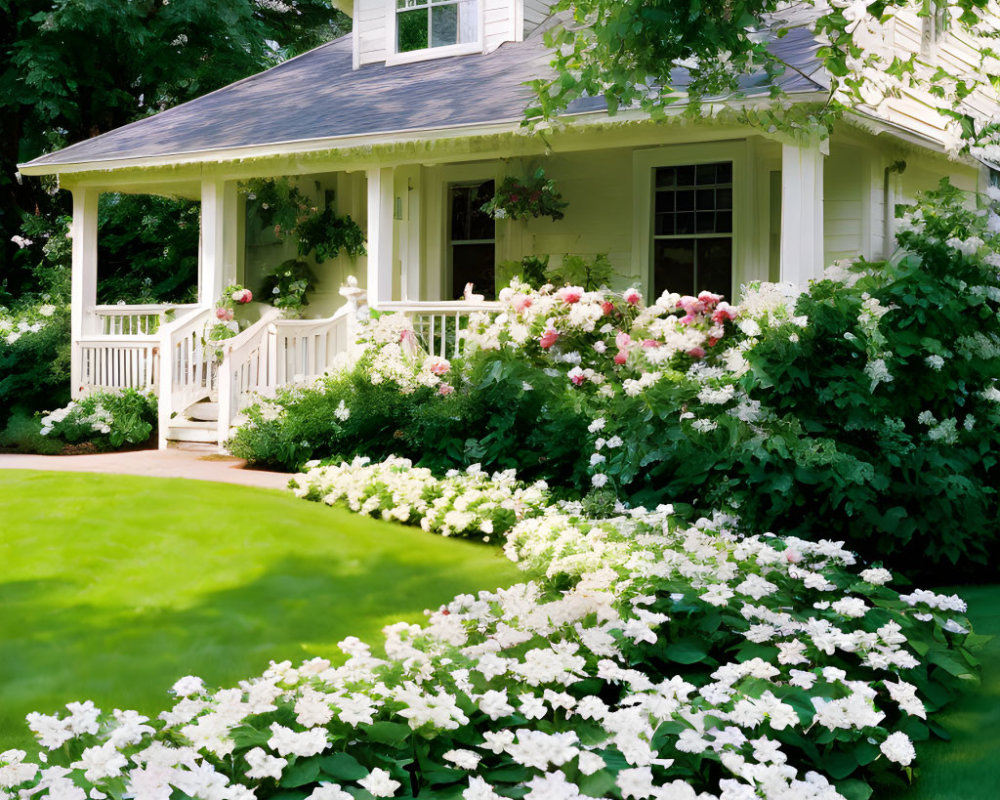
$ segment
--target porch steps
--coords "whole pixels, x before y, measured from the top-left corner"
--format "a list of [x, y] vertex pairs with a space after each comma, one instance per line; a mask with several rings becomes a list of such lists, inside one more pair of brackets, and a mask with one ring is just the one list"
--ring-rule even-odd
[[171, 421], [166, 433], [166, 439], [173, 442], [206, 443], [217, 444], [218, 433], [216, 423], [208, 421], [195, 420], [182, 417], [175, 417]]

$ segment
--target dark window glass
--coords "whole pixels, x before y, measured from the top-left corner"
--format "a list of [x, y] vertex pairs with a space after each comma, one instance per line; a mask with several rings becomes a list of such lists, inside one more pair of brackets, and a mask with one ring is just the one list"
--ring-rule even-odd
[[480, 184], [452, 186], [450, 190], [450, 230], [452, 274], [452, 299], [462, 296], [467, 283], [473, 283], [475, 293], [484, 295], [488, 299], [495, 299], [495, 221], [488, 215], [482, 212], [481, 207], [495, 194], [494, 181], [487, 181]]
[[704, 290], [729, 294], [731, 290], [733, 213], [732, 165], [729, 161], [709, 164], [663, 167], [655, 170], [653, 250], [654, 291], [658, 294], [666, 290], [689, 294]]

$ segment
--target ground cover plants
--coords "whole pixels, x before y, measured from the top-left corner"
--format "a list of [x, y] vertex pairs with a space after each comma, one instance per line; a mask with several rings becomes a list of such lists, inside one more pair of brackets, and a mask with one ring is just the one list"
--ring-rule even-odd
[[568, 798], [868, 798], [874, 788], [904, 784], [915, 759], [914, 744], [936, 728], [931, 716], [976, 671], [964, 603], [954, 596], [892, 590], [889, 570], [859, 567], [838, 542], [739, 536], [721, 514], [688, 525], [665, 507], [588, 521], [561, 509], [518, 523], [508, 535], [505, 551], [535, 578], [507, 589], [460, 595], [432, 615], [426, 628], [403, 623], [388, 626], [382, 659], [353, 636], [339, 644], [348, 661], [336, 667], [328, 659], [274, 663], [263, 675], [215, 693], [193, 675], [174, 684], [175, 705], [155, 719], [121, 709], [105, 715], [90, 703], [71, 704], [66, 715], [30, 714], [29, 723], [49, 753], [47, 767], [28, 763], [20, 752], [5, 752], [5, 788], [43, 787], [51, 797], [75, 797], [92, 788], [110, 797], [285, 798], [455, 797]]

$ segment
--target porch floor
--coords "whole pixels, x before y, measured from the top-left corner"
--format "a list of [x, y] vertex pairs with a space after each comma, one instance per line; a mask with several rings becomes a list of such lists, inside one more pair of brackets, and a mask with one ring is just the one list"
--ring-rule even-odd
[[149, 450], [89, 455], [55, 456], [12, 454], [0, 454], [0, 469], [10, 469], [79, 472], [188, 479], [229, 483], [256, 487], [281, 489], [286, 488], [290, 478], [289, 474], [245, 468], [245, 460], [217, 454], [217, 448], [205, 449], [186, 449], [177, 447], [160, 450]]

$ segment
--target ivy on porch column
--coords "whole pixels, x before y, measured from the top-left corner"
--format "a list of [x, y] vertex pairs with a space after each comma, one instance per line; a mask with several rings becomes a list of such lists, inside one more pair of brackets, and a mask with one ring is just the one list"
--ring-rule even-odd
[[238, 228], [236, 216], [238, 205], [238, 197], [235, 183], [216, 178], [207, 178], [202, 181], [201, 196], [201, 231], [199, 261], [198, 300], [200, 305], [209, 306], [216, 302], [225, 286], [234, 283], [236, 278], [237, 244], [236, 239]]
[[97, 297], [97, 224], [99, 192], [95, 188], [79, 187], [72, 190], [73, 202], [73, 216], [71, 230], [72, 245], [71, 288], [71, 333], [72, 339], [71, 362], [71, 393], [74, 398], [78, 397], [83, 387], [83, 368], [81, 340], [85, 335], [99, 333], [92, 328]]
[[816, 139], [803, 143], [782, 145], [782, 177], [780, 268], [780, 279], [794, 284], [804, 290], [810, 280], [822, 278], [824, 267], [824, 196], [823, 161], [827, 143]]
[[367, 289], [369, 305], [377, 309], [380, 303], [392, 300], [393, 278], [394, 169], [378, 167], [367, 170]]

